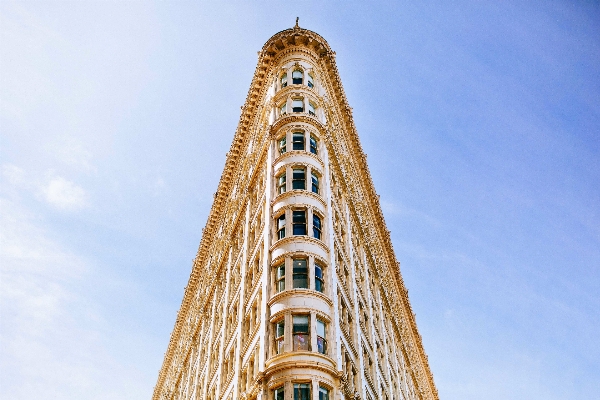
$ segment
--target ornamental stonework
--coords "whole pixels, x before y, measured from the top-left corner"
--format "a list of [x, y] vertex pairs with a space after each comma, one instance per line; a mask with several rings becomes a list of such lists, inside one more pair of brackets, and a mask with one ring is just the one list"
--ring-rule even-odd
[[154, 400], [187, 399], [335, 400], [358, 399], [439, 399], [434, 382], [374, 186], [335, 63], [335, 54], [320, 35], [297, 26], [277, 33], [264, 44], [208, 219], [154, 391]]

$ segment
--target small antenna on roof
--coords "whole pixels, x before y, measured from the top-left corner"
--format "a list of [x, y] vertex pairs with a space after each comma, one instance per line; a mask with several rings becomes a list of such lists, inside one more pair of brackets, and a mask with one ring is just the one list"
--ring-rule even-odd
[[299, 17], [296, 18], [296, 23], [294, 28], [299, 28]]

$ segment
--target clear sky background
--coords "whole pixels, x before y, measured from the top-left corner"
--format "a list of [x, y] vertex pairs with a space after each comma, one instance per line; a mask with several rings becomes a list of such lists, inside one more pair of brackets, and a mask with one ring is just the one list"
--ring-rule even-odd
[[305, 2], [18, 2], [0, 1], [1, 301], [0, 398], [9, 399], [148, 399], [151, 395], [208, 214], [262, 45], [276, 32], [293, 26], [297, 15], [301, 26], [321, 34], [336, 52], [338, 66], [386, 218], [441, 399], [600, 399], [600, 6], [597, 1]]

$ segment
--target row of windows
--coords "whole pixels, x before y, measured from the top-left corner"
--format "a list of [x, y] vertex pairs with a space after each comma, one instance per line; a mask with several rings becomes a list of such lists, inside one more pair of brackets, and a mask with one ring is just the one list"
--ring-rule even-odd
[[[305, 112], [305, 102], [307, 110], [310, 115], [316, 116], [316, 105], [310, 101], [300, 97], [298, 98], [293, 98], [291, 102], [291, 112], [300, 113]], [[287, 113], [290, 108], [287, 101], [279, 105], [279, 111], [281, 117]]]
[[[308, 232], [307, 225], [307, 209], [296, 209], [291, 211], [292, 217], [291, 230], [293, 236], [306, 236]], [[276, 233], [278, 241], [286, 237], [286, 214], [285, 212], [276, 218]], [[318, 214], [314, 213], [312, 215], [312, 236], [317, 239], [321, 240], [322, 236], [322, 219]]]
[[[304, 132], [292, 132], [292, 150], [306, 151], [305, 134]], [[316, 155], [318, 154], [318, 140], [312, 135], [310, 135], [309, 140], [309, 147], [308, 151]], [[278, 140], [278, 144], [279, 156], [287, 152], [287, 138], [288, 137], [284, 136]]]
[[[294, 258], [292, 261], [292, 289], [309, 289], [310, 284], [309, 275], [308, 260], [305, 258]], [[275, 286], [278, 293], [286, 290], [286, 267], [285, 262], [275, 267]], [[324, 268], [316, 261], [314, 265], [315, 290], [319, 292], [323, 292], [325, 288], [324, 281]]]
[[[311, 393], [311, 383], [293, 383], [293, 400], [312, 400]], [[274, 390], [273, 395], [274, 393], [273, 400], [282, 400], [286, 399], [283, 385]], [[330, 391], [327, 387], [319, 386], [319, 400], [329, 400]]]
[[[310, 318], [310, 314], [294, 314], [292, 317], [292, 351], [311, 351], [311, 339]], [[285, 320], [282, 319], [274, 323], [274, 335], [275, 354], [282, 354], [285, 350]], [[327, 323], [317, 318], [316, 321], [316, 351], [322, 354], [327, 354], [327, 348], [326, 331]]]
[[[297, 69], [292, 72], [292, 84], [296, 85], [304, 83], [304, 71], [300, 70], [301, 69]], [[281, 83], [281, 88], [287, 87], [288, 83], [288, 76], [287, 71], [281, 75], [280, 81]], [[314, 76], [310, 73], [306, 73], [307, 81], [306, 83], [308, 87], [313, 88], [314, 86]]]
[[[302, 167], [296, 167], [292, 169], [292, 190], [306, 190], [306, 168]], [[277, 184], [277, 194], [284, 194], [287, 190], [287, 176], [285, 172], [277, 176], [276, 180]], [[311, 191], [314, 193], [319, 194], [319, 176], [315, 172], [311, 171]]]

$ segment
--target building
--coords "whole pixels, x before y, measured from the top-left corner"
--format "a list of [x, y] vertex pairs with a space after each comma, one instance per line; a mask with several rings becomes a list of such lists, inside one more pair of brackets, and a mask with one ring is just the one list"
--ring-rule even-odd
[[352, 118], [335, 63], [335, 54], [321, 36], [297, 25], [276, 34], [263, 47], [217, 191], [154, 392], [153, 399], [287, 399], [438, 399], [436, 390], [382, 212]]

